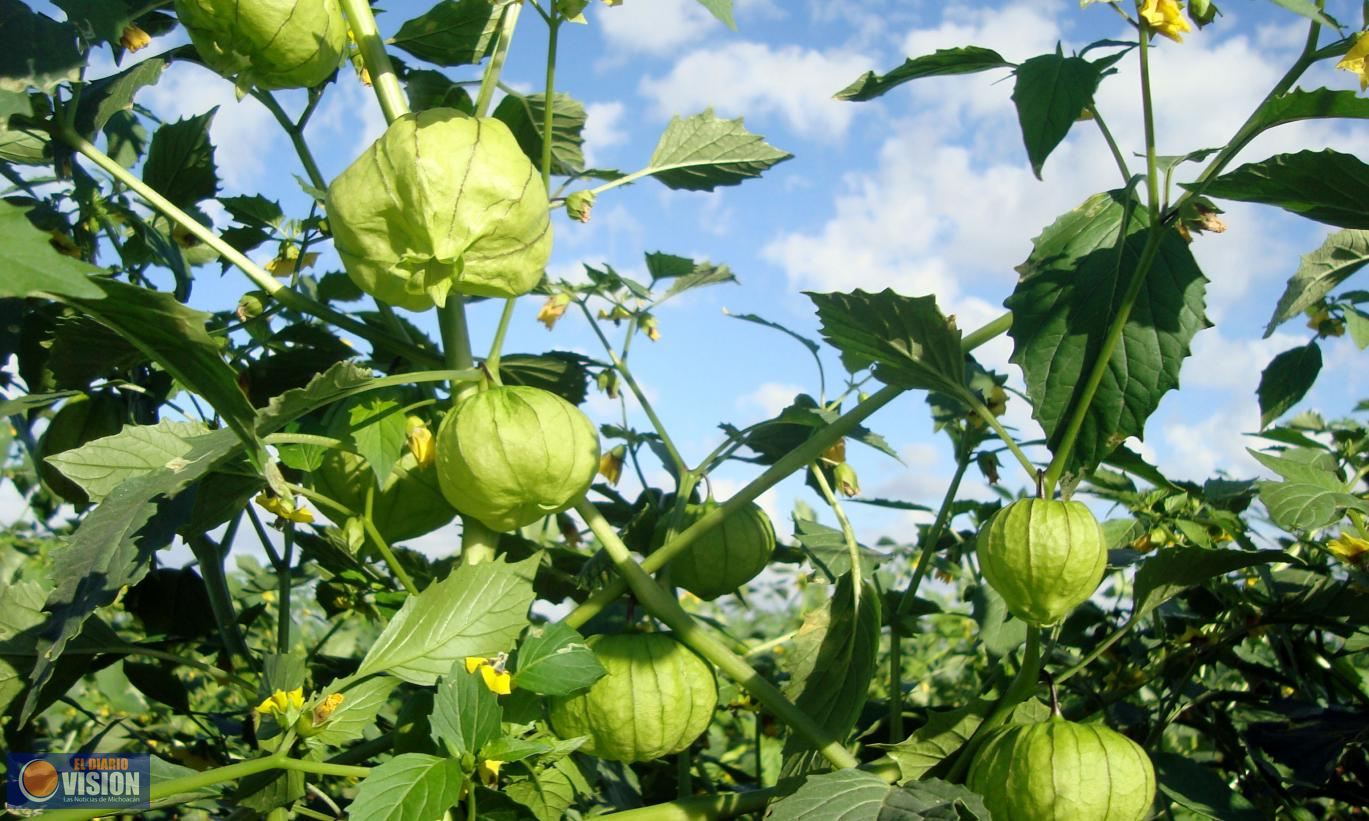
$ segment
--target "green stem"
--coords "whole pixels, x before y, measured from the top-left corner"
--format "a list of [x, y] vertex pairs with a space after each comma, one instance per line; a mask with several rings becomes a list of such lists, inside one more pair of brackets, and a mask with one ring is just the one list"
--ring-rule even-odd
[[316, 162], [311, 150], [304, 137], [302, 127], [291, 120], [274, 96], [268, 91], [257, 89], [252, 92], [253, 96], [266, 107], [289, 137], [303, 166], [311, 184], [317, 189], [327, 189], [327, 182]]
[[475, 116], [480, 117], [487, 116], [493, 100], [493, 95], [499, 84], [499, 80], [523, 3], [511, 3], [505, 7], [495, 48], [483, 75], [475, 106]]
[[1134, 615], [1130, 618], [1100, 643], [1096, 644], [1093, 649], [1073, 665], [1062, 672], [1054, 676], [1054, 680], [1057, 685], [1062, 683], [1081, 671], [1102, 655], [1127, 633], [1133, 626], [1135, 620]]
[[896, 616], [890, 622], [888, 714], [890, 743], [897, 743], [902, 740], [904, 732], [902, 666], [902, 633]]
[[583, 499], [574, 507], [604, 548], [640, 603], [653, 615], [673, 630], [676, 637], [746, 689], [753, 697], [792, 728], [837, 768], [856, 767], [859, 762], [835, 739], [809, 716], [794, 705], [779, 690], [688, 615], [674, 598], [655, 582], [641, 565], [636, 563], [612, 526], [592, 504]]
[[278, 570], [278, 652], [287, 655], [290, 651], [292, 616], [291, 597], [292, 589], [291, 568], [294, 557], [294, 522], [286, 524], [283, 536], [284, 550], [282, 561], [282, 568]]
[[971, 462], [969, 448], [962, 448], [953, 476], [948, 486], [931, 528], [927, 531], [920, 555], [907, 589], [903, 593], [896, 611], [897, 616], [903, 616], [912, 605], [942, 536], [951, 518], [951, 510], [964, 476]]
[[[229, 653], [251, 661], [253, 655], [244, 638], [237, 620], [236, 609], [228, 585], [223, 563], [225, 551], [204, 533], [188, 533], [184, 539], [195, 556], [204, 582], [210, 606], [225, 648]], [[225, 533], [224, 544], [230, 544], [243, 514], [239, 513]]]
[[1157, 166], [1157, 156], [1154, 121], [1154, 114], [1149, 67], [1149, 48], [1150, 30], [1143, 20], [1139, 42], [1140, 83], [1143, 112], [1143, 123], [1146, 157], [1146, 176], [1148, 203], [1153, 230], [1159, 230], [1160, 208], [1160, 193]]
[[553, 153], [554, 99], [555, 75], [559, 33], [562, 21], [554, 3], [550, 9], [547, 21], [549, 33], [545, 79], [544, 102], [544, 112], [542, 134], [541, 170], [544, 187], [550, 191]]
[[407, 99], [386, 50], [368, 0], [339, 0], [359, 49], [387, 123], [391, 122], [410, 112]]
[[1091, 103], [1085, 108], [1091, 115], [1100, 132], [1109, 148], [1121, 174], [1124, 186], [1130, 185], [1131, 174], [1124, 155], [1095, 105]]
[[288, 445], [293, 444], [317, 446], [332, 449], [344, 448], [345, 444], [342, 440], [335, 438], [310, 434], [292, 433], [274, 433], [262, 438], [266, 443], [272, 445]]
[[254, 284], [288, 308], [314, 316], [369, 341], [374, 345], [383, 345], [402, 353], [416, 363], [432, 365], [439, 364], [433, 355], [422, 349], [385, 336], [372, 327], [286, 286], [206, 227], [164, 197], [73, 130], [63, 129], [56, 136], [142, 198], [153, 208], [178, 224], [225, 259], [243, 271]]
[[863, 585], [861, 570], [859, 547], [855, 532], [843, 508], [822, 471], [819, 463], [815, 462], [809, 465], [810, 471], [824, 499], [837, 517], [848, 551], [852, 574], [853, 612], [859, 613], [861, 589]]
[[363, 526], [389, 568], [410, 595], [416, 595], [420, 592], [411, 578], [400, 563], [389, 545], [379, 532], [374, 523], [373, 512], [373, 506], [375, 491], [375, 486], [373, 482], [367, 489], [366, 503], [366, 510], [362, 518]]
[[975, 394], [967, 390], [960, 397], [995, 433], [1014, 456], [1027, 475], [1029, 484], [1034, 486], [1036, 481], [1038, 472], [1036, 467], [1020, 448], [1014, 439], [997, 418]]
[[499, 367], [503, 343], [515, 309], [517, 298], [507, 298], [505, 303], [490, 350], [485, 362], [485, 367], [496, 384], [501, 384], [499, 377]]
[[624, 380], [646, 414], [676, 470], [678, 477], [689, 472], [689, 468], [667, 432], [664, 425], [632, 374], [625, 361], [619, 357], [584, 301], [577, 303], [586, 317], [591, 328], [599, 339], [615, 369], [623, 376]]
[[1001, 335], [1008, 332], [1011, 328], [1013, 316], [1010, 311], [1005, 313], [981, 327], [963, 336], [961, 343], [962, 350], [969, 352], [974, 350]]

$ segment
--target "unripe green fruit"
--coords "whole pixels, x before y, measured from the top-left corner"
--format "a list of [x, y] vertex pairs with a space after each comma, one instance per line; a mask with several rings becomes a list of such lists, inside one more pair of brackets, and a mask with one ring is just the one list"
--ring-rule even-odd
[[351, 279], [362, 290], [385, 303], [417, 311], [444, 304], [449, 293], [494, 297], [514, 297], [530, 291], [541, 278], [551, 251], [552, 237], [547, 193], [540, 176], [507, 127], [499, 120], [470, 117], [454, 109], [437, 108], [401, 117], [329, 186], [327, 197], [328, 220], [338, 252]]
[[582, 497], [599, 469], [599, 439], [593, 424], [578, 408], [556, 395], [540, 389], [520, 386], [489, 387], [460, 401], [441, 424], [436, 442], [436, 465], [441, 490], [449, 502], [463, 514], [471, 516], [498, 532], [510, 531], [565, 510]]
[[233, 78], [240, 89], [275, 89], [312, 87], [326, 80], [339, 66], [347, 47], [347, 27], [337, 0], [175, 0], [176, 15], [188, 32], [199, 55], [210, 68], [226, 77]]
[[965, 783], [982, 796], [995, 821], [1141, 821], [1148, 816], [1157, 787], [1152, 763], [1141, 746], [1105, 726], [1071, 723], [1059, 717], [1041, 723], [1012, 727], [990, 738], [975, 756]]
[[35, 461], [40, 478], [54, 494], [76, 506], [83, 506], [89, 503], [89, 497], [81, 487], [66, 477], [54, 466], [47, 462], [47, 458], [81, 446], [90, 441], [119, 433], [124, 425], [126, 411], [123, 399], [107, 392], [69, 398], [53, 417], [37, 443]]
[[372, 503], [372, 518], [377, 530], [387, 542], [396, 542], [419, 537], [451, 522], [457, 513], [446, 500], [439, 487], [435, 465], [420, 467], [413, 453], [405, 452], [395, 464], [383, 486], [377, 487], [375, 473], [364, 458], [354, 453], [335, 449], [330, 451], [318, 469], [310, 474], [310, 481], [314, 489], [359, 514], [365, 510], [367, 492], [375, 487]]
[[1040, 499], [1025, 499], [1010, 504], [997, 512], [979, 534], [977, 548], [982, 571], [989, 584], [1002, 596], [1009, 610], [1020, 619], [1035, 625], [1054, 625], [1093, 594], [1101, 581], [1107, 558], [1106, 542], [1100, 526], [1089, 509], [1080, 502]]
[[717, 701], [717, 685], [711, 666], [667, 633], [592, 636], [586, 641], [608, 673], [587, 691], [577, 695], [551, 698], [549, 708], [551, 727], [562, 738], [586, 736], [590, 739], [580, 750], [605, 759], [624, 762], [640, 762], [659, 758], [685, 750], [709, 727]]
[[[775, 534], [769, 518], [759, 506], [752, 503], [726, 518], [722, 523], [694, 542], [692, 546], [670, 564], [671, 581], [702, 599], [711, 600], [734, 591], [758, 575], [767, 566], [775, 547]], [[711, 500], [702, 505], [688, 505], [685, 510], [685, 526], [699, 519], [719, 506]]]

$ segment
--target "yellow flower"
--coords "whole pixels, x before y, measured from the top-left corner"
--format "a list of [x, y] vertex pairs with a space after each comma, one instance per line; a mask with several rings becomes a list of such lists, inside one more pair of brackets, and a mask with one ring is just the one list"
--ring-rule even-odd
[[275, 276], [284, 278], [291, 276], [298, 270], [306, 269], [314, 265], [320, 256], [317, 252], [308, 252], [301, 257], [299, 248], [292, 244], [283, 249], [277, 256], [265, 265], [266, 270]]
[[604, 453], [600, 459], [598, 471], [611, 485], [616, 486], [620, 480], [624, 464], [625, 446], [620, 445]]
[[300, 523], [312, 523], [314, 518], [311, 512], [305, 509], [297, 508], [293, 500], [282, 497], [269, 495], [264, 492], [256, 497], [255, 502], [269, 512], [289, 521]]
[[1336, 68], [1358, 74], [1362, 91], [1369, 89], [1369, 30], [1360, 34], [1354, 44], [1344, 57], [1337, 63]]
[[1328, 542], [1327, 548], [1341, 560], [1349, 564], [1363, 567], [1369, 565], [1369, 540], [1362, 539], [1342, 532], [1338, 537]]
[[494, 659], [479, 657], [465, 657], [465, 667], [468, 673], [474, 673], [478, 670], [487, 688], [498, 695], [507, 695], [511, 693], [511, 674], [506, 671], [504, 666], [507, 660], [506, 654], [500, 653]]
[[151, 42], [151, 38], [148, 34], [138, 26], [130, 24], [123, 29], [119, 42], [121, 46], [131, 52], [136, 52], [148, 46]]
[[415, 416], [411, 416], [406, 419], [407, 443], [409, 448], [420, 467], [425, 467], [433, 463], [435, 456], [434, 440], [430, 430], [421, 418]]
[[315, 725], [320, 725], [327, 721], [342, 703], [345, 699], [344, 695], [340, 693], [334, 693], [327, 696], [314, 708], [312, 717]]
[[1181, 6], [1178, 0], [1145, 0], [1140, 12], [1141, 17], [1150, 29], [1177, 42], [1182, 42], [1182, 33], [1191, 31], [1191, 27], [1183, 15]]
[[499, 772], [503, 762], [498, 760], [490, 759], [486, 759], [479, 764], [478, 769], [478, 774], [481, 782], [487, 787], [493, 788], [497, 784]]
[[264, 716], [270, 715], [281, 716], [292, 710], [297, 711], [302, 709], [304, 703], [302, 687], [288, 692], [278, 689], [255, 708], [256, 712]]
[[570, 297], [566, 294], [555, 294], [547, 299], [537, 315], [537, 320], [545, 325], [548, 330], [552, 330], [557, 321], [564, 315], [570, 302]]

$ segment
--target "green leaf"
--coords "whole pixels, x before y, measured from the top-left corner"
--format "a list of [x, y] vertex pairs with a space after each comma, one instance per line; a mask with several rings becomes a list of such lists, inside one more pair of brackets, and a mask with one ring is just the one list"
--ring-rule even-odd
[[278, 202], [258, 194], [249, 196], [219, 197], [220, 202], [236, 222], [251, 226], [262, 227], [271, 227], [281, 222], [285, 216]]
[[439, 71], [431, 70], [409, 70], [404, 78], [412, 111], [419, 112], [435, 108], [452, 108], [474, 115], [474, 102], [464, 87], [455, 83]]
[[489, 742], [502, 736], [502, 711], [497, 695], [487, 688], [479, 673], [467, 673], [463, 659], [457, 659], [443, 678], [438, 681], [430, 723], [432, 739], [445, 747], [451, 757], [459, 759], [465, 754], [476, 755]]
[[906, 784], [901, 787], [892, 786], [876, 775], [860, 770], [849, 769], [807, 777], [797, 791], [773, 804], [765, 817], [771, 821], [826, 821], [830, 819], [884, 821], [971, 821], [991, 818], [980, 796], [961, 786], [934, 779]]
[[0, 262], [4, 265], [5, 275], [0, 278], [0, 297], [69, 296], [99, 299], [105, 295], [101, 288], [89, 278], [89, 274], [102, 273], [100, 269], [83, 261], [58, 253], [49, 241], [49, 237], [29, 221], [24, 208], [0, 200]]
[[[34, 99], [27, 93], [0, 89], [0, 160], [22, 165], [45, 165], [51, 162], [51, 157], [46, 155], [50, 137], [43, 129], [32, 127], [21, 121], [34, 121], [42, 118], [46, 112], [35, 106]], [[16, 117], [15, 121], [11, 123], [11, 117]]]
[[8, 714], [9, 706], [24, 689], [24, 677], [30, 668], [33, 642], [29, 637], [44, 620], [43, 605], [49, 591], [45, 585], [32, 580], [23, 580], [12, 584], [0, 583], [0, 598], [6, 603], [0, 610], [0, 714]]
[[[309, 738], [310, 743], [338, 746], [363, 737], [368, 728], [375, 726], [377, 713], [386, 706], [390, 693], [399, 683], [398, 679], [387, 676], [376, 676], [347, 686], [343, 691], [344, 700], [323, 726], [322, 731]], [[337, 691], [333, 684], [319, 691], [322, 696]]]
[[61, 83], [78, 79], [85, 58], [77, 45], [77, 28], [33, 11], [22, 0], [0, 0], [0, 89], [23, 92], [33, 87], [48, 93]]
[[351, 362], [339, 362], [316, 376], [304, 387], [289, 390], [274, 398], [257, 413], [255, 428], [263, 435], [276, 431], [293, 421], [315, 410], [365, 390], [373, 380], [370, 370]]
[[660, 139], [647, 168], [641, 173], [654, 176], [672, 190], [711, 191], [720, 186], [736, 185], [748, 179], [755, 178], [778, 163], [791, 159], [793, 155], [768, 145], [763, 138], [747, 131], [741, 118], [730, 120], [719, 119], [709, 110], [689, 118], [673, 117]]
[[876, 377], [887, 384], [910, 388], [939, 390], [958, 395], [963, 391], [965, 358], [961, 348], [961, 333], [940, 311], [933, 296], [906, 297], [887, 289], [876, 294], [857, 290], [846, 294], [805, 292], [817, 307], [823, 337], [842, 353], [843, 363], [853, 372], [874, 365]]
[[52, 576], [58, 583], [45, 605], [50, 615], [44, 630], [45, 637], [31, 677], [34, 686], [25, 704], [23, 721], [37, 704], [37, 694], [52, 675], [53, 667], [67, 645], [80, 632], [83, 624], [97, 609], [112, 603], [124, 587], [137, 583], [147, 573], [152, 553], [172, 542], [178, 522], [190, 509], [176, 496], [236, 452], [238, 441], [231, 430], [221, 429], [200, 436], [177, 470], [164, 470], [136, 477], [119, 485], [84, 519], [65, 547], [53, 553]]
[[[583, 132], [587, 117], [583, 104], [569, 95], [558, 92], [553, 97], [552, 174], [571, 175], [584, 171]], [[543, 130], [545, 113], [545, 94], [526, 95], [508, 94], [495, 109], [493, 115], [508, 126], [524, 152], [537, 168], [541, 168], [543, 145]]]
[[715, 265], [706, 261], [701, 262], [693, 262], [693, 267], [689, 272], [675, 277], [666, 292], [658, 302], [663, 302], [686, 291], [701, 287], [729, 283], [738, 283], [737, 279], [728, 266], [724, 265]]
[[701, 5], [734, 32], [737, 28], [733, 14], [733, 0], [698, 0], [699, 4]]
[[205, 329], [209, 315], [183, 305], [170, 294], [151, 290], [108, 279], [93, 280], [105, 294], [103, 299], [67, 298], [63, 300], [119, 334], [160, 365], [185, 387], [207, 400], [244, 442], [255, 447], [256, 439], [252, 424], [257, 413], [238, 385], [235, 373], [223, 359], [218, 345]]
[[1155, 767], [1159, 789], [1174, 802], [1205, 817], [1234, 821], [1258, 821], [1262, 816], [1251, 803], [1229, 785], [1226, 779], [1213, 770], [1187, 756], [1163, 752], [1151, 752], [1150, 757]]
[[195, 450], [197, 438], [210, 432], [202, 423], [167, 420], [154, 425], [127, 425], [119, 433], [89, 441], [79, 447], [47, 457], [47, 461], [84, 490], [92, 501], [99, 502], [124, 481], [165, 469], [176, 470], [184, 458]]
[[218, 180], [214, 157], [215, 150], [209, 136], [209, 129], [218, 110], [216, 106], [203, 114], [163, 125], [154, 132], [143, 172], [143, 181], [180, 208], [191, 208], [201, 201], [215, 196], [218, 190]]
[[[879, 595], [871, 585], [862, 585], [859, 613], [853, 607], [853, 580], [848, 572], [836, 584], [826, 605], [807, 614], [792, 644], [792, 654], [785, 654], [785, 667], [790, 676], [782, 691], [803, 712], [819, 724], [832, 738], [843, 741], [853, 728], [865, 704], [870, 683], [876, 671], [880, 646], [881, 612]], [[822, 758], [799, 734], [791, 734], [784, 747], [784, 775], [798, 775], [821, 765]]]
[[1337, 29], [1341, 28], [1339, 23], [1333, 18], [1325, 13], [1314, 0], [1269, 0], [1275, 4], [1306, 18], [1331, 28]]
[[83, 88], [76, 116], [76, 128], [83, 135], [89, 138], [101, 131], [112, 117], [118, 112], [131, 110], [137, 93], [144, 88], [156, 84], [169, 64], [167, 60], [160, 58], [150, 58], [118, 73], [87, 84]]
[[67, 12], [67, 21], [76, 26], [82, 38], [93, 45], [103, 42], [118, 44], [125, 27], [134, 21], [149, 5], [145, 0], [52, 0], [53, 4]]
[[459, 760], [414, 753], [405, 753], [394, 757], [374, 768], [358, 787], [356, 797], [348, 808], [348, 817], [370, 821], [432, 821], [443, 816], [459, 799], [466, 780]]
[[395, 463], [400, 459], [406, 444], [406, 418], [398, 401], [376, 397], [372, 397], [358, 401], [348, 408], [349, 429], [348, 436], [356, 448], [356, 452], [366, 459], [375, 475], [378, 486], [384, 486], [389, 477]]
[[1261, 430], [1301, 401], [1315, 381], [1322, 367], [1322, 352], [1314, 340], [1305, 345], [1281, 353], [1272, 359], [1263, 372], [1257, 391], [1261, 415]]
[[[814, 565], [834, 582], [851, 571], [851, 554], [842, 531], [795, 514], [793, 518], [795, 539]], [[875, 569], [886, 560], [887, 556], [862, 545], [858, 545], [858, 556], [860, 564], [860, 574], [862, 578], [870, 578]]]
[[564, 623], [556, 622], [550, 624], [530, 627], [518, 649], [513, 683], [515, 687], [544, 695], [565, 695], [587, 688], [604, 675], [606, 671], [586, 644], [583, 636]]
[[540, 558], [540, 553], [514, 565], [499, 561], [458, 567], [444, 580], [433, 584], [418, 595], [408, 597], [361, 662], [357, 675], [385, 672], [415, 684], [430, 685], [449, 670], [454, 662], [470, 656], [490, 657], [508, 650], [528, 622], [528, 610], [534, 598], [532, 583]]
[[1355, 156], [1327, 149], [1277, 155], [1261, 162], [1245, 164], [1206, 183], [1192, 183], [1183, 186], [1217, 198], [1274, 205], [1307, 218], [1344, 228], [1369, 229], [1369, 166]]
[[1369, 502], [1342, 490], [1333, 490], [1319, 484], [1299, 481], [1263, 482], [1259, 484], [1259, 497], [1276, 524], [1291, 531], [1312, 531], [1328, 526], [1339, 520], [1349, 508], [1369, 515]]
[[566, 811], [574, 801], [578, 784], [582, 791], [587, 791], [587, 785], [572, 759], [560, 758], [553, 765], [538, 769], [534, 769], [526, 779], [510, 782], [504, 789], [505, 794], [514, 801], [528, 808], [539, 821], [562, 821], [566, 816]]
[[906, 740], [890, 745], [875, 745], [887, 751], [888, 756], [898, 764], [901, 774], [901, 782], [916, 781], [961, 748], [970, 738], [992, 708], [993, 702], [978, 700], [972, 704], [953, 710], [939, 710], [930, 712], [925, 724], [913, 732]]
[[[1058, 447], [1069, 416], [1098, 357], [1105, 336], [1136, 269], [1150, 229], [1143, 207], [1133, 207], [1120, 254], [1118, 247], [1126, 206], [1121, 191], [1094, 195], [1081, 206], [1057, 219], [1036, 238], [1030, 258], [1016, 269], [1023, 275], [1005, 305], [1013, 311], [1011, 361], [1023, 368], [1034, 417], [1041, 423], [1053, 450]], [[1189, 354], [1192, 337], [1208, 324], [1204, 313], [1205, 281], [1185, 242], [1174, 231], [1165, 231], [1158, 251], [1081, 428], [1072, 457], [1073, 465], [1086, 474], [1127, 437], [1143, 435], [1145, 422], [1164, 394], [1177, 386], [1182, 360]]]
[[486, 0], [442, 0], [421, 16], [405, 22], [389, 43], [420, 59], [441, 66], [475, 65], [481, 62], [488, 54], [494, 42], [503, 8], [508, 3]]
[[1344, 312], [1344, 322], [1352, 340], [1361, 351], [1369, 347], [1369, 314], [1354, 308], [1347, 308]]
[[1351, 91], [1334, 91], [1323, 87], [1309, 91], [1295, 89], [1285, 94], [1265, 102], [1255, 113], [1261, 130], [1302, 120], [1322, 118], [1369, 119], [1369, 100]]
[[535, 387], [552, 392], [576, 405], [583, 403], [587, 397], [589, 374], [587, 367], [593, 361], [582, 354], [562, 351], [550, 351], [540, 355], [512, 354], [504, 356], [500, 362], [500, 374], [504, 384]]
[[1130, 621], [1135, 622], [1147, 615], [1166, 601], [1186, 589], [1203, 583], [1210, 579], [1244, 568], [1263, 564], [1294, 563], [1296, 559], [1280, 551], [1211, 550], [1202, 548], [1176, 546], [1164, 548], [1141, 564], [1136, 573], [1133, 595], [1134, 607]]
[[1066, 57], [1058, 53], [1036, 56], [1018, 66], [1012, 99], [1016, 107], [1027, 154], [1034, 173], [1040, 179], [1043, 165], [1050, 154], [1064, 139], [1086, 106], [1090, 104], [1102, 76], [1103, 67], [1079, 57]]
[[1265, 330], [1264, 337], [1269, 337], [1280, 324], [1300, 314], [1319, 302], [1334, 289], [1369, 262], [1369, 230], [1344, 229], [1330, 235], [1318, 249], [1302, 257], [1298, 269], [1290, 279]]
[[902, 65], [881, 76], [870, 70], [833, 96], [836, 100], [865, 101], [879, 97], [896, 87], [910, 81], [927, 77], [955, 75], [980, 72], [996, 68], [1009, 68], [1014, 65], [994, 50], [975, 46], [940, 49], [931, 54], [907, 59]]

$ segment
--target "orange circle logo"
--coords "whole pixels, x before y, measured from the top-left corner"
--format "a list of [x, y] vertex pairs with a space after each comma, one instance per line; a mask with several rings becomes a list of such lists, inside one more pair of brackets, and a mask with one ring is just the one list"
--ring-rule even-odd
[[20, 769], [19, 780], [20, 790], [28, 800], [36, 802], [46, 802], [56, 793], [58, 785], [58, 773], [52, 764], [44, 760], [35, 760], [27, 763]]

